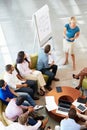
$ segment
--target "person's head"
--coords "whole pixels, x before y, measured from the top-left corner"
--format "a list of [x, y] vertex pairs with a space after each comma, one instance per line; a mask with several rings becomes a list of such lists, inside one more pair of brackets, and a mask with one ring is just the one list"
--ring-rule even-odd
[[70, 23], [71, 28], [72, 27], [75, 27], [77, 22], [75, 17], [70, 17], [70, 21], [69, 19]]
[[44, 51], [46, 54], [50, 52], [51, 48], [52, 47], [48, 44], [47, 44], [44, 49]]
[[16, 99], [16, 105], [18, 106], [22, 105], [23, 101], [24, 103], [24, 98], [22, 96], [18, 96]]
[[25, 54], [24, 51], [20, 51], [19, 53], [18, 51], [17, 60], [16, 62], [18, 63], [22, 63], [23, 62], [25, 58]]
[[18, 122], [23, 125], [25, 125], [27, 122], [28, 118], [28, 114], [26, 113], [22, 114], [18, 117]]
[[72, 108], [70, 109], [68, 114], [69, 118], [75, 119], [76, 115], [76, 109], [74, 108]]
[[5, 89], [6, 85], [6, 83], [2, 78], [0, 81], [0, 88]]
[[11, 64], [9, 64], [5, 66], [5, 70], [10, 73], [11, 72], [15, 69], [14, 68]]

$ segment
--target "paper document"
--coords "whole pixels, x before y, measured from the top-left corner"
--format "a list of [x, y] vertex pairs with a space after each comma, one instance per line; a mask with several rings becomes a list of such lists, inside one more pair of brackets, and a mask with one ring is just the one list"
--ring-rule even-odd
[[51, 111], [57, 109], [58, 107], [55, 101], [54, 96], [47, 96], [45, 97], [46, 107], [48, 111]]

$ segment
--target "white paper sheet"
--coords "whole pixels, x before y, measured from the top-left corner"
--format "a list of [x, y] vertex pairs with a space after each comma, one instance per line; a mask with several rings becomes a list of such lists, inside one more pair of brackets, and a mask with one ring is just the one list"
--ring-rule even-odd
[[55, 101], [54, 96], [47, 96], [45, 97], [46, 107], [48, 111], [51, 111], [57, 109], [58, 107]]

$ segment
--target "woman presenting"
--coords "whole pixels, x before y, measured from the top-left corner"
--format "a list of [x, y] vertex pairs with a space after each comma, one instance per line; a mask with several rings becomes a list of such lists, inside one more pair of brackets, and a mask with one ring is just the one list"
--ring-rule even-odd
[[70, 21], [67, 25], [66, 23], [64, 29], [63, 34], [64, 38], [63, 45], [63, 49], [65, 53], [65, 60], [64, 64], [65, 66], [68, 62], [68, 58], [70, 53], [72, 59], [73, 65], [73, 67], [74, 71], [76, 67], [75, 63], [75, 59], [74, 48], [75, 40], [79, 37], [80, 31], [79, 27], [76, 25], [76, 18], [75, 17], [71, 17], [70, 20]]

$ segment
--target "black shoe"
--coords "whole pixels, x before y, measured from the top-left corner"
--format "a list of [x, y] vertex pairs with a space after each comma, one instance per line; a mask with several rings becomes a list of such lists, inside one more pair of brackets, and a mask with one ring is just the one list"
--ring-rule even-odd
[[56, 81], [60, 81], [59, 78], [55, 78], [52, 80]]
[[50, 87], [48, 88], [46, 89], [50, 91], [53, 89]]
[[80, 88], [78, 85], [75, 89], [79, 90]]
[[44, 96], [45, 94], [45, 93], [41, 91], [36, 93], [40, 96]]
[[41, 88], [40, 87], [40, 92], [44, 93], [42, 94], [45, 95], [45, 91]]
[[33, 99], [35, 100], [39, 100], [39, 97], [38, 96], [34, 96]]
[[74, 74], [71, 76], [76, 79], [78, 79], [80, 79], [78, 78], [80, 77], [76, 78], [76, 75]]

